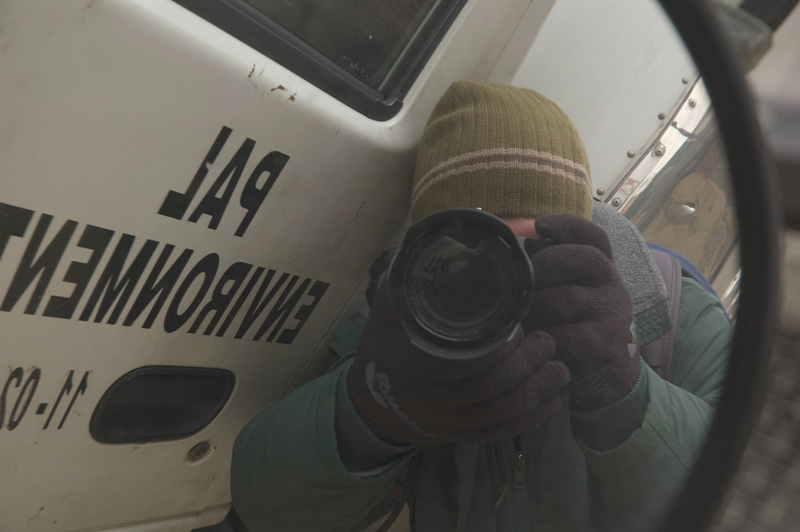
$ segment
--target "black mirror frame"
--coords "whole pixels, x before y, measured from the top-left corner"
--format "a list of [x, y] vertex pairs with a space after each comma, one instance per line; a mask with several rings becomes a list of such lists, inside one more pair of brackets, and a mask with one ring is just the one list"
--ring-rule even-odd
[[718, 120], [730, 167], [740, 234], [740, 257], [742, 273], [739, 310], [734, 336], [734, 343], [723, 393], [706, 443], [683, 489], [659, 530], [670, 531], [701, 531], [707, 529], [717, 514], [727, 488], [736, 471], [760, 412], [767, 385], [769, 355], [778, 315], [779, 240], [780, 203], [777, 199], [773, 166], [766, 150], [750, 92], [744, 78], [744, 71], [728, 37], [716, 18], [709, 0], [659, 0], [690, 52], [706, 85]]

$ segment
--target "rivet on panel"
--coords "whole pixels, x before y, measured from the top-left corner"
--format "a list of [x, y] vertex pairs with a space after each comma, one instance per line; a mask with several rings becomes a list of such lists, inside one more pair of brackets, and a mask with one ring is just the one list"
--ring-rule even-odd
[[612, 202], [612, 205], [616, 207], [620, 206], [622, 202], [620, 198], [614, 198]]
[[627, 156], [630, 158], [631, 158], [635, 157], [636, 153], [634, 150], [630, 150], [627, 152]]
[[657, 115], [659, 120], [662, 120], [666, 118], [666, 114], [662, 112], [661, 113], [657, 113], [659, 114]]

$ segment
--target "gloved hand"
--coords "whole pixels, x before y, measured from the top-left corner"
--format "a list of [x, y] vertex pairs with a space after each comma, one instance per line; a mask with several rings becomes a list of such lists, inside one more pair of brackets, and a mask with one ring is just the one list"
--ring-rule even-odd
[[536, 231], [540, 237], [551, 240], [553, 244], [532, 257], [535, 279], [535, 291], [528, 315], [522, 323], [526, 331], [545, 331], [553, 337], [556, 345], [556, 358], [565, 362], [572, 378], [568, 387], [571, 409], [592, 410], [608, 405], [628, 394], [634, 386], [639, 373], [640, 357], [636, 341], [632, 300], [623, 281], [614, 265], [611, 247], [607, 235], [600, 227], [585, 219], [570, 215], [552, 215], [536, 218]]
[[555, 349], [552, 339], [544, 333], [520, 334], [507, 344], [491, 354], [471, 360], [443, 360], [421, 351], [410, 344], [389, 305], [384, 286], [380, 285], [359, 343], [355, 360], [348, 373], [348, 392], [355, 408], [372, 431], [386, 441], [397, 444], [411, 443], [486, 442], [507, 439], [547, 420], [561, 409], [561, 401], [557, 393], [570, 381], [566, 365], [554, 359]]

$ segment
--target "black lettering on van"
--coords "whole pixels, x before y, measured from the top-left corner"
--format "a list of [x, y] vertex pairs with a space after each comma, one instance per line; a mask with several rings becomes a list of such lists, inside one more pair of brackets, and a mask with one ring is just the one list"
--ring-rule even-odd
[[[64, 414], [57, 428], [59, 430], [62, 428], [72, 410], [75, 403], [78, 397], [84, 395], [88, 387], [88, 379], [89, 371], [84, 373], [84, 374], [70, 401]], [[52, 411], [55, 412], [55, 409]]]
[[[223, 336], [243, 305], [244, 302], [250, 294], [263, 273], [266, 269], [263, 267], [258, 267], [237, 300], [220, 327], [215, 334], [218, 338]], [[271, 278], [275, 272], [274, 270], [269, 270], [268, 277]]]
[[249, 264], [241, 262], [237, 262], [230, 266], [223, 274], [217, 283], [212, 294], [211, 300], [205, 305], [190, 328], [188, 332], [194, 334], [199, 328], [205, 318], [212, 311], [214, 315], [203, 333], [205, 335], [210, 335], [223, 315], [235, 295], [253, 266]]
[[16, 381], [15, 388], [20, 388], [24, 374], [23, 368], [17, 366], [10, 374], [3, 388], [2, 395], [0, 395], [0, 429], [3, 428], [5, 421], [5, 414], [7, 409], [8, 397], [8, 391], [13, 381]]
[[11, 431], [15, 429], [22, 420], [32, 401], [40, 380], [41, 374], [41, 369], [35, 368], [29, 375], [19, 394], [14, 406], [10, 413], [8, 424], [8, 430]]
[[[63, 398], [68, 396], [72, 393], [73, 387], [73, 376], [76, 370], [70, 370], [46, 421], [43, 427], [43, 431], [48, 428], [56, 413]], [[86, 371], [83, 376], [70, 401], [57, 428], [59, 430], [62, 428], [67, 418], [72, 411], [74, 405], [79, 395], [84, 395], [88, 387], [88, 376], [90, 372]], [[37, 414], [44, 414], [44, 409], [41, 412], [37, 411]], [[45, 408], [48, 406], [44, 404]]]
[[[189, 216], [188, 221], [196, 223], [203, 214], [211, 216], [208, 228], [216, 230], [246, 165], [256, 142], [247, 138], [228, 164], [223, 170], [191, 215]], [[227, 186], [220, 197], [216, 195], [227, 181]]]
[[312, 297], [312, 302], [306, 305], [302, 305], [297, 311], [293, 317], [299, 322], [294, 329], [284, 329], [278, 337], [276, 341], [278, 343], [291, 344], [308, 319], [315, 308], [330, 285], [322, 281], [315, 281], [307, 295]]
[[180, 220], [182, 219], [208, 173], [209, 168], [215, 161], [222, 149], [232, 131], [230, 128], [223, 126], [185, 192], [181, 193], [170, 190], [162, 204], [158, 212], [159, 214]]
[[114, 234], [114, 231], [87, 224], [77, 244], [78, 247], [93, 250], [86, 263], [75, 261], [71, 263], [62, 281], [74, 284], [75, 287], [69, 297], [54, 296], [50, 298], [43, 314], [44, 316], [70, 319], [105, 251]]
[[[212, 284], [219, 266], [219, 255], [212, 253], [202, 258], [189, 272], [180, 285], [168, 308], [164, 322], [164, 330], [170, 333], [176, 331], [186, 323], [199, 306]], [[184, 312], [178, 312], [181, 302], [192, 284], [201, 274], [203, 278], [200, 288]]]
[[162, 277], [158, 278], [175, 246], [167, 244], [161, 253], [126, 317], [123, 323], [124, 326], [131, 326], [150, 303], [156, 299], [152, 309], [142, 326], [147, 329], [151, 327], [192, 254], [193, 250], [185, 249]]
[[[264, 310], [290, 276], [288, 273], [283, 273], [272, 288], [265, 298], [262, 298], [265, 292], [276, 272], [270, 269], [261, 284], [238, 330], [234, 337], [238, 339], [242, 338], [252, 324]], [[299, 277], [294, 275], [290, 283], [290, 289]]]
[[1, 259], [7, 243], [11, 236], [21, 237], [23, 236], [34, 213], [33, 211], [0, 202], [0, 259]]
[[[33, 416], [44, 416], [51, 404], [46, 402], [34, 403], [35, 396], [40, 384], [43, 373], [42, 369], [37, 367], [29, 368], [29, 373], [25, 376], [26, 371], [21, 367], [17, 367], [10, 372], [0, 393], [0, 429], [6, 428], [10, 431], [15, 430], [22, 422], [28, 412], [33, 412]], [[59, 408], [63, 398], [69, 396], [73, 388], [72, 377], [76, 370], [70, 370], [46, 421], [41, 430], [48, 429], [51, 421]], [[78, 396], [84, 394], [88, 385], [88, 375], [91, 371], [86, 371], [61, 420], [58, 429], [62, 428], [69, 414], [72, 410]], [[30, 408], [33, 404], [37, 404], [35, 409]]]
[[[267, 154], [259, 163], [246, 183], [241, 195], [240, 204], [247, 212], [236, 231], [235, 236], [243, 236], [273, 185], [277, 179], [290, 157], [278, 151], [274, 151]], [[269, 174], [261, 188], [257, 187], [259, 179], [264, 172]]]
[[20, 262], [12, 281], [0, 308], [3, 311], [11, 311], [28, 287], [39, 277], [39, 280], [24, 312], [28, 314], [35, 314], [58, 264], [77, 225], [77, 221], [67, 220], [38, 258], [34, 261], [49, 226], [53, 217], [46, 214], [42, 214]]
[[[235, 320], [240, 319], [234, 338], [242, 339], [258, 320], [259, 326], [252, 340], [288, 344], [294, 341], [330, 286], [327, 282], [240, 262], [228, 265], [217, 279], [222, 267], [219, 254], [212, 253], [189, 265], [194, 253], [193, 249], [184, 249], [178, 254], [174, 245], [167, 244], [156, 254], [162, 243], [148, 239], [133, 252], [137, 237], [123, 233], [114, 245], [116, 231], [86, 224], [79, 238], [72, 239], [79, 223], [69, 219], [58, 228], [49, 214], [40, 214], [33, 230], [27, 231], [37, 213], [0, 203], [0, 242], [4, 247], [14, 237], [26, 238], [25, 242], [4, 250], [7, 262], [9, 253], [17, 254], [18, 265], [0, 308], [10, 313], [28, 293], [30, 300], [20, 311], [36, 315], [40, 303], [47, 302], [42, 316], [116, 325], [121, 320], [123, 326], [139, 325], [148, 330], [162, 315], [164, 331], [171, 333], [191, 323], [188, 332], [223, 337]], [[10, 376], [0, 391], [7, 395], [10, 387], [24, 388], [24, 399], [4, 399], [0, 414], [7, 427], [9, 410], [16, 405], [13, 417], [15, 426], [19, 423], [30, 404], [38, 373], [24, 386], [25, 378]], [[64, 269], [63, 282], [74, 285], [68, 295], [48, 293], [55, 270]], [[78, 260], [64, 260], [69, 245], [91, 251]], [[72, 377], [68, 376], [62, 397], [66, 397], [73, 390]], [[48, 402], [35, 405], [36, 415], [44, 415], [48, 409]], [[51, 410], [47, 425], [55, 414]]]
[[[256, 144], [254, 140], [247, 138], [243, 143], [207, 191], [188, 218], [188, 222], [197, 223], [204, 214], [210, 217], [208, 227], [213, 230], [217, 229], [228, 206]], [[261, 159], [243, 187], [239, 202], [246, 212], [234, 234], [240, 237], [245, 233], [275, 182], [288, 161], [290, 156], [278, 151], [271, 151]], [[170, 189], [157, 213], [162, 215], [181, 220], [194, 200], [207, 176], [210, 168], [222, 150], [232, 132], [230, 128], [223, 126], [185, 192], [181, 193]]]
[[284, 324], [302, 296], [312, 279], [307, 278], [301, 284], [287, 299], [287, 295], [299, 277], [295, 276], [282, 293], [253, 339], [257, 341], [274, 325], [273, 330], [267, 338], [267, 342], [272, 342]]
[[94, 323], [100, 323], [115, 301], [119, 300], [106, 323], [115, 325], [143, 272], [159, 243], [148, 239], [120, 280], [121, 271], [135, 240], [135, 236], [128, 234], [123, 234], [98, 280], [79, 318], [82, 322], [89, 320], [101, 296], [103, 297], [94, 319]]

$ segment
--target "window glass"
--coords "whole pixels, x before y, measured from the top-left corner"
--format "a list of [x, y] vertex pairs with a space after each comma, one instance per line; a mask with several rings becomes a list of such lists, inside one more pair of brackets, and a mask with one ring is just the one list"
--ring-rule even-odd
[[366, 116], [378, 120], [385, 120], [395, 115], [402, 106], [402, 99], [464, 4], [465, 0], [173, 0], [244, 42]]
[[249, 4], [313, 47], [344, 70], [378, 91], [384, 92], [397, 66], [414, 46], [414, 40], [425, 38], [426, 27], [433, 19], [432, 14], [443, 0], [244, 0]]

